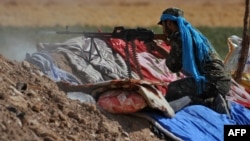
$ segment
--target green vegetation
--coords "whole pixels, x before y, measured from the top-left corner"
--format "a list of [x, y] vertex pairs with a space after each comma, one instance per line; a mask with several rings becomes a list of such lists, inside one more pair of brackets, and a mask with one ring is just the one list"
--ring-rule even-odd
[[[55, 31], [64, 31], [66, 27], [59, 26], [56, 26], [52, 27], [21, 27], [23, 28], [17, 27], [0, 27], [0, 42], [1, 46], [0, 49], [7, 48], [9, 48], [9, 42], [11, 42], [15, 40], [22, 40], [27, 43], [28, 42], [32, 43], [35, 46], [36, 43], [41, 42], [62, 42], [73, 37], [80, 36], [78, 35], [68, 35], [56, 34]], [[238, 27], [240, 28], [214, 27], [199, 27], [196, 29], [198, 29], [208, 38], [222, 58], [224, 58], [228, 51], [227, 44], [227, 38], [232, 35], [236, 35], [241, 37], [243, 32], [243, 28]], [[76, 31], [97, 32], [99, 28], [100, 30], [104, 32], [111, 32], [113, 31], [113, 27], [107, 27], [79, 26], [68, 27], [70, 31]], [[152, 30], [156, 33], [161, 33], [161, 27], [157, 26], [153, 26], [155, 27], [145, 27]], [[19, 46], [22, 43], [20, 42]], [[13, 47], [15, 46], [10, 46]]]

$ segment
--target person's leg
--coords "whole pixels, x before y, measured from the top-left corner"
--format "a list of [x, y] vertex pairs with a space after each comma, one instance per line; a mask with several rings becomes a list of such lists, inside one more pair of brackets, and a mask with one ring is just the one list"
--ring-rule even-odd
[[195, 81], [193, 77], [187, 77], [189, 78], [185, 78], [175, 81], [171, 82], [168, 86], [168, 88], [166, 96], [165, 95], [166, 100], [171, 101], [176, 100], [185, 96], [189, 96], [197, 94], [196, 93], [196, 88]]
[[[206, 87], [203, 93], [204, 94], [198, 95], [196, 93], [196, 87], [194, 79], [192, 77], [188, 77], [188, 78], [181, 79], [173, 82], [168, 85], [168, 89], [167, 93], [165, 97], [168, 102], [169, 102], [171, 107], [176, 111], [178, 111], [184, 107], [188, 105], [203, 105], [210, 108], [219, 113], [225, 114], [229, 115], [229, 112], [227, 103], [225, 99], [225, 94], [228, 90], [228, 86], [227, 84], [223, 85], [226, 87], [222, 88], [218, 88], [214, 85], [207, 83], [206, 82]], [[221, 92], [222, 91], [225, 93], [221, 94]], [[222, 84], [219, 85], [222, 86]]]
[[230, 118], [230, 113], [227, 101], [226, 100], [221, 94], [219, 94], [214, 98], [213, 105], [212, 109], [217, 112], [223, 114], [227, 114]]
[[218, 91], [215, 86], [208, 83], [206, 83], [206, 87], [204, 91], [201, 95], [196, 94], [196, 86], [195, 81], [193, 77], [186, 77], [188, 78], [181, 79], [173, 82], [168, 85], [168, 89], [167, 93], [165, 97], [166, 99], [169, 103], [172, 108], [176, 111], [178, 111], [184, 107], [190, 105], [202, 105], [208, 107], [212, 109], [216, 109], [214, 108], [215, 103], [214, 100], [218, 93]]
[[176, 112], [185, 107], [189, 105], [193, 105], [198, 104], [205, 105], [204, 100], [197, 95], [196, 92], [196, 87], [194, 79], [192, 77], [188, 77], [188, 78], [181, 79], [173, 82], [168, 85], [168, 89], [167, 93], [165, 97], [167, 101], [168, 101], [170, 105], [174, 110]]
[[[203, 97], [205, 100], [207, 107], [208, 107], [219, 113], [224, 114], [228, 114], [226, 115], [230, 116], [228, 104], [225, 97], [228, 93], [230, 85], [231, 84], [226, 81], [219, 81], [218, 83], [217, 81], [217, 86], [210, 84], [205, 85], [207, 86], [204, 93]], [[225, 87], [222, 87], [223, 86]]]

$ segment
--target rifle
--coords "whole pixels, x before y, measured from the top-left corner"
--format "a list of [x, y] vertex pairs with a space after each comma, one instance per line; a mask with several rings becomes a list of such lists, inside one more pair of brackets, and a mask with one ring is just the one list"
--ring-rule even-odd
[[[76, 32], [65, 30], [67, 31], [60, 31], [55, 33], [60, 34], [80, 34], [86, 37], [87, 37], [91, 38], [91, 42], [90, 51], [92, 48], [93, 43], [94, 45], [94, 46], [99, 56], [101, 56], [99, 51], [98, 50], [96, 43], [94, 42], [94, 38], [106, 39], [115, 38], [121, 39], [125, 41], [126, 43], [125, 51], [126, 55], [126, 56], [125, 60], [128, 68], [128, 75], [130, 79], [132, 77], [131, 72], [131, 65], [129, 59], [131, 55], [133, 60], [134, 61], [136, 66], [136, 70], [139, 75], [140, 78], [143, 79], [143, 75], [142, 75], [139, 63], [137, 56], [136, 49], [134, 41], [135, 39], [146, 42], [150, 42], [154, 40], [154, 39], [165, 40], [166, 38], [164, 39], [165, 36], [162, 34], [154, 34], [154, 32], [150, 30], [143, 28], [138, 28], [140, 27], [133, 29], [126, 29], [122, 26], [117, 26], [119, 27], [115, 27], [112, 33], [96, 32]], [[129, 49], [128, 42], [132, 42], [132, 55], [129, 53]], [[91, 54], [89, 54], [89, 63], [91, 59]]]
[[59, 31], [55, 33], [60, 34], [80, 34], [86, 36], [84, 37], [97, 38], [115, 38], [122, 39], [126, 41], [131, 41], [137, 39], [141, 41], [151, 41], [155, 39], [164, 40], [165, 40], [165, 38], [164, 34], [154, 34], [154, 32], [150, 30], [143, 28], [137, 27], [139, 28], [131, 29], [126, 29], [122, 26], [117, 26], [116, 28], [115, 26], [113, 32], [109, 33], [105, 32], [81, 32], [67, 31], [69, 30], [63, 31]]

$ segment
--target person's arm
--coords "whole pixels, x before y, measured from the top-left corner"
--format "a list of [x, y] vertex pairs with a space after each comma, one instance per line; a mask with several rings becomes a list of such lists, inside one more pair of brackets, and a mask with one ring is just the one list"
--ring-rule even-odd
[[158, 45], [157, 44], [156, 42], [152, 41], [151, 42], [147, 42], [146, 45], [147, 48], [149, 52], [151, 52], [155, 51], [159, 53], [159, 54], [165, 58], [167, 58], [167, 57], [169, 54], [169, 52], [165, 49], [162, 47]]

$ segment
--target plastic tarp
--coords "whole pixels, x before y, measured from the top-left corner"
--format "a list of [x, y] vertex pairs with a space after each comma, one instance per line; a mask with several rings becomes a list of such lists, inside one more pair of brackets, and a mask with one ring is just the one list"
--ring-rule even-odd
[[152, 111], [148, 112], [140, 113], [135, 113], [134, 115], [142, 117], [147, 119], [153, 123], [156, 127], [169, 136], [174, 140], [193, 141], [224, 141], [224, 125], [250, 125], [250, 110], [246, 108], [240, 104], [235, 102], [230, 102], [231, 108], [231, 114], [232, 120], [225, 114], [220, 114], [204, 106], [199, 105], [195, 105], [186, 107], [178, 112], [176, 114], [174, 118], [167, 118], [163, 115], [157, 112]]

